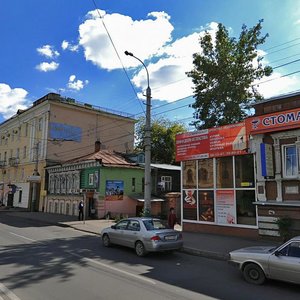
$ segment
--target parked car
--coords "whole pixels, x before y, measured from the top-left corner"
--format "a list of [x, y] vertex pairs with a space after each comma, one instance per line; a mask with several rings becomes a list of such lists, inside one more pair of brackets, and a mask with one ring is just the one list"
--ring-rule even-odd
[[138, 256], [143, 256], [150, 252], [155, 252], [179, 250], [183, 245], [183, 240], [181, 232], [168, 228], [160, 219], [152, 218], [136, 218], [123, 219], [116, 224], [102, 230], [101, 233], [102, 241], [104, 246], [108, 247], [112, 244], [116, 244], [133, 248]]
[[291, 239], [279, 247], [268, 247], [264, 246], [258, 247], [252, 247], [244, 248], [230, 252], [229, 262], [238, 266], [247, 282], [255, 284], [261, 284], [265, 282], [266, 278], [284, 281], [293, 283], [300, 284], [300, 236]]

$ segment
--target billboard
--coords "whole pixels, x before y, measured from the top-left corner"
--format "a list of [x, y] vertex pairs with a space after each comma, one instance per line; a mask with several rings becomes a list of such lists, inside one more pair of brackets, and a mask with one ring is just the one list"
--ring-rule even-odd
[[245, 123], [242, 122], [234, 124], [192, 132], [180, 134], [176, 136], [176, 161], [181, 161], [217, 157], [247, 154], [248, 136], [247, 138]]
[[105, 200], [110, 201], [119, 200], [123, 200], [124, 188], [124, 181], [120, 180], [106, 180], [106, 185]]
[[51, 122], [50, 125], [50, 138], [54, 140], [70, 141], [81, 142], [82, 136], [82, 131], [81, 127], [74, 126], [61, 123]]

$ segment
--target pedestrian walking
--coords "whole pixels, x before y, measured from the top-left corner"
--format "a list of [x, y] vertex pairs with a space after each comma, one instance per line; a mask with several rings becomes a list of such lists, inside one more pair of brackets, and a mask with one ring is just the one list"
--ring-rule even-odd
[[168, 226], [173, 229], [174, 229], [175, 224], [177, 223], [177, 219], [174, 208], [172, 207], [171, 206], [170, 211], [168, 218]]
[[78, 220], [83, 220], [83, 216], [84, 214], [83, 209], [84, 211], [84, 205], [82, 199], [79, 203], [78, 207], [79, 213]]

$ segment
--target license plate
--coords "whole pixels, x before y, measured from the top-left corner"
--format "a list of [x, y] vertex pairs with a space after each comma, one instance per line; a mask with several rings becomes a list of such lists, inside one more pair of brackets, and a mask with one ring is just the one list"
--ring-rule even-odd
[[176, 236], [174, 235], [169, 235], [171, 236], [167, 236], [166, 235], [165, 240], [176, 240]]

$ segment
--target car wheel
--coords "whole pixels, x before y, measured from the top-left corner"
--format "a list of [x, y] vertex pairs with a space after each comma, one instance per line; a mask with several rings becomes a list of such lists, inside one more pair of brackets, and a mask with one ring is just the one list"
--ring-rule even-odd
[[111, 244], [110, 239], [108, 235], [109, 234], [104, 234], [102, 237], [102, 241], [104, 246], [107, 247], [109, 247]]
[[259, 285], [264, 283], [266, 278], [264, 273], [262, 269], [256, 264], [252, 263], [246, 265], [243, 271], [243, 275], [245, 279], [248, 283], [255, 284]]
[[145, 256], [147, 253], [146, 249], [145, 249], [144, 245], [141, 241], [137, 241], [135, 245], [135, 251], [138, 256], [141, 257]]

